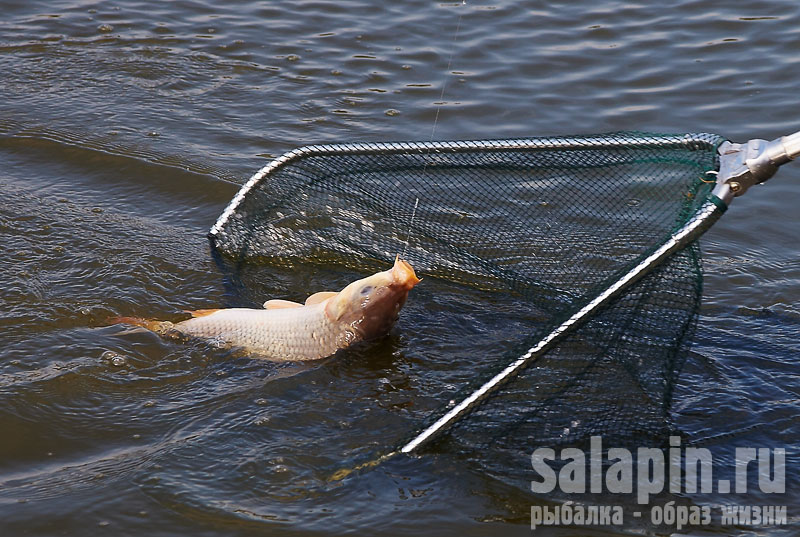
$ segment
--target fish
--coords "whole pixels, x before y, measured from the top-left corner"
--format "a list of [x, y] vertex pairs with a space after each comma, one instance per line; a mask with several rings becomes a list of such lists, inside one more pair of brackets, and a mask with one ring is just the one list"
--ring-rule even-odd
[[185, 337], [209, 340], [219, 347], [242, 348], [245, 352], [278, 361], [301, 361], [325, 358], [358, 342], [376, 339], [387, 334], [395, 323], [411, 289], [421, 281], [410, 264], [397, 256], [392, 268], [353, 282], [338, 292], [317, 292], [308, 297], [303, 304], [280, 299], [266, 300], [263, 309], [241, 308], [206, 309], [189, 311], [193, 318], [178, 322], [150, 320], [134, 317], [120, 317], [113, 320], [113, 324], [128, 324], [142, 327], [166, 337], [177, 338]]

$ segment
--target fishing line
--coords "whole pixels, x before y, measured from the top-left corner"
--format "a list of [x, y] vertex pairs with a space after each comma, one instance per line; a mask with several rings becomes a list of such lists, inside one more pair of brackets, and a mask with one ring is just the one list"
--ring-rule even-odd
[[[433, 141], [440, 114], [441, 107], [444, 102], [444, 97], [447, 85], [447, 81], [449, 76], [453, 58], [456, 48], [462, 20], [463, 16], [463, 10], [459, 10], [459, 15], [456, 28], [454, 35], [450, 53], [442, 86], [439, 101], [438, 101], [430, 138], [431, 143]], [[460, 6], [466, 5], [466, 0], [462, 0]]]
[[[463, 14], [463, 10], [459, 10], [459, 15], [455, 31], [453, 36], [452, 43], [443, 80], [439, 99], [436, 103], [436, 110], [429, 142], [433, 142], [440, 114], [441, 108], [444, 102], [444, 96], [446, 91], [448, 76], [449, 78], [453, 59], [457, 46]], [[402, 257], [403, 259], [409, 245], [410, 237], [417, 208], [419, 204], [419, 197], [416, 197], [414, 206], [408, 228], [407, 236], [405, 242]], [[428, 160], [426, 159], [422, 171], [423, 175], [427, 175]], [[466, 0], [462, 0], [460, 7], [466, 5]], [[427, 157], [430, 153], [430, 146], [425, 153]]]
[[409, 243], [411, 231], [413, 224], [414, 219], [419, 202], [418, 196], [415, 200], [414, 208], [413, 208], [406, 239], [403, 251], [401, 258], [405, 258], [406, 251]]

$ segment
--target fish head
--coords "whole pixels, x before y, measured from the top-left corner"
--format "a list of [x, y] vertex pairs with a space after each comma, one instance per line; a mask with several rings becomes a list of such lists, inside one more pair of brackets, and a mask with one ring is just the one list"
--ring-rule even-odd
[[392, 268], [351, 283], [335, 296], [330, 298], [325, 307], [326, 315], [332, 320], [345, 326], [346, 344], [356, 341], [372, 339], [385, 335], [397, 320], [399, 313], [407, 298], [408, 292], [420, 281], [410, 264], [397, 256]]

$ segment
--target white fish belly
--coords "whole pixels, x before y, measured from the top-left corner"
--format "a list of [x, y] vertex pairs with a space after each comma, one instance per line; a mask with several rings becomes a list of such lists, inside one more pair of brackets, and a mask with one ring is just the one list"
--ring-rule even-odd
[[263, 310], [240, 308], [223, 309], [206, 316], [190, 319], [176, 324], [174, 328], [182, 333], [196, 337], [211, 339], [229, 346], [242, 347], [251, 352], [262, 354], [276, 360], [301, 360], [316, 359], [331, 355], [338, 349], [339, 330], [336, 325], [328, 320], [324, 312], [324, 305], [281, 309]]

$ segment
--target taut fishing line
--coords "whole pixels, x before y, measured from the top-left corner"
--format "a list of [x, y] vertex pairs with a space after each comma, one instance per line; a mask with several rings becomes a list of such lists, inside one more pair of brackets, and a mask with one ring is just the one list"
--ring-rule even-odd
[[[459, 14], [452, 41], [452, 43], [444, 76], [442, 81], [442, 85], [439, 99], [436, 103], [436, 108], [429, 141], [433, 143], [441, 109], [444, 103], [444, 97], [447, 85], [447, 81], [452, 74], [451, 69], [453, 59], [457, 46], [463, 15], [463, 10], [459, 9]], [[419, 198], [416, 198], [411, 217], [409, 221], [407, 237], [401, 257], [405, 257], [411, 234], [411, 229], [419, 202]], [[462, 0], [458, 7], [466, 6], [466, 0]], [[427, 169], [427, 162], [423, 169], [423, 174]], [[430, 153], [430, 146], [427, 151]]]
[[[439, 99], [436, 110], [431, 132], [430, 141], [434, 140], [436, 128], [438, 123], [441, 107], [444, 103], [444, 97], [448, 79], [452, 73], [450, 72], [453, 58], [455, 53], [463, 15], [463, 10], [459, 9], [459, 15], [456, 27], [452, 41], [451, 51], [450, 52]], [[462, 1], [459, 7], [466, 5], [466, 0], [462, 0]]]

